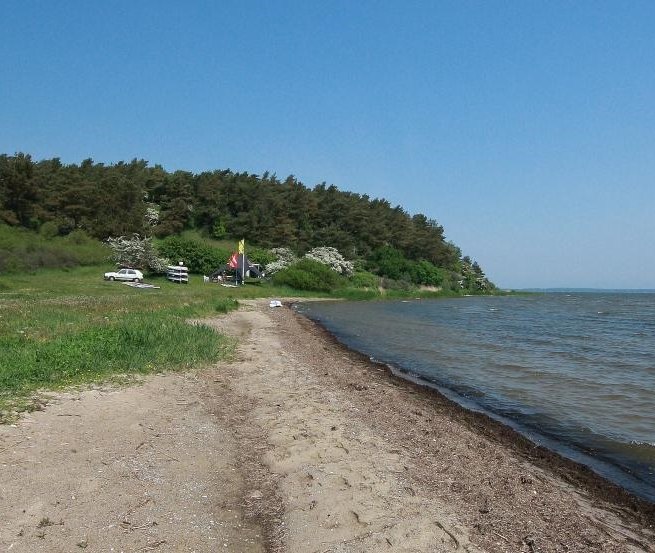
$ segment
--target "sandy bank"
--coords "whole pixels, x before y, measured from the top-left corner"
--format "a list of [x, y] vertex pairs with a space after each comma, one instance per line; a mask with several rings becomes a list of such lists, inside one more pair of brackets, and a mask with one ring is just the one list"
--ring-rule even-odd
[[501, 429], [463, 411], [444, 399], [391, 377], [387, 371], [338, 346], [321, 329], [286, 308], [269, 309], [264, 302], [254, 302], [227, 316], [209, 321], [218, 330], [241, 338], [236, 359], [196, 373], [160, 375], [130, 389], [93, 391], [61, 397], [43, 412], [33, 413], [12, 427], [0, 427], [0, 551], [246, 551], [333, 552], [422, 551], [443, 552], [655, 551], [649, 513], [635, 505], [636, 513], [586, 486], [594, 483], [539, 451], [532, 453]]

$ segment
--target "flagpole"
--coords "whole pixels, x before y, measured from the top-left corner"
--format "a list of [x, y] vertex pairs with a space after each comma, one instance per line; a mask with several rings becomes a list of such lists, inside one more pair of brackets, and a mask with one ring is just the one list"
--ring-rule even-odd
[[[242, 259], [242, 284], [245, 285], [245, 239], [241, 239], [239, 242], [238, 246], [238, 250], [241, 255]], [[238, 266], [237, 268], [237, 273], [238, 271]]]

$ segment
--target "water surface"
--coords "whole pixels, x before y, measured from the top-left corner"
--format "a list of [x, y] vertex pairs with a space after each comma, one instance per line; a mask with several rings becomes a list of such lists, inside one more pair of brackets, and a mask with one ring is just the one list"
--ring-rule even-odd
[[532, 439], [591, 466], [598, 472], [645, 498], [655, 502], [655, 294], [552, 293], [527, 296], [462, 298], [429, 300], [364, 302], [329, 302], [300, 305], [299, 310], [322, 324], [346, 344], [413, 377], [435, 385], [466, 406], [486, 411], [527, 434]]

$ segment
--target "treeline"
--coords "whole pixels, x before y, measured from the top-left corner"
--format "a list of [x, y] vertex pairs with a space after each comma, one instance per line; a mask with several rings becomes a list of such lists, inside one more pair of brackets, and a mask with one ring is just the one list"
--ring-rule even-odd
[[[79, 229], [98, 239], [134, 233], [164, 237], [178, 234], [188, 229], [196, 229], [214, 238], [245, 238], [247, 242], [265, 248], [287, 246], [298, 252], [325, 245], [335, 247], [349, 259], [358, 260], [383, 276], [421, 281], [420, 273], [436, 269], [464, 277], [467, 270], [473, 270], [478, 281], [488, 283], [480, 267], [463, 257], [459, 248], [445, 240], [443, 226], [421, 214], [410, 215], [399, 206], [392, 206], [388, 201], [340, 190], [324, 183], [309, 189], [291, 175], [282, 181], [270, 173], [259, 175], [222, 170], [193, 173], [185, 171], [168, 172], [158, 165], [151, 167], [143, 159], [106, 165], [87, 159], [78, 164], [64, 164], [57, 158], [35, 162], [28, 154], [0, 155], [0, 222], [63, 237]], [[406, 268], [399, 273], [384, 275], [385, 263], [390, 258]], [[435, 272], [431, 277], [436, 285], [438, 279]], [[424, 262], [421, 269], [412, 264]]]

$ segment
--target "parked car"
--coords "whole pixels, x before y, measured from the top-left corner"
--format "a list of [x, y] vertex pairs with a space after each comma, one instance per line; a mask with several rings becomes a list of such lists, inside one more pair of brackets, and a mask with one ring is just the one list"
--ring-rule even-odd
[[143, 275], [141, 271], [134, 269], [127, 268], [123, 268], [116, 272], [108, 272], [104, 274], [104, 279], [111, 281], [118, 280], [125, 281], [142, 282], [143, 278]]

